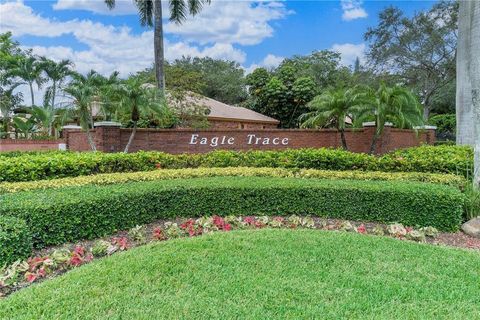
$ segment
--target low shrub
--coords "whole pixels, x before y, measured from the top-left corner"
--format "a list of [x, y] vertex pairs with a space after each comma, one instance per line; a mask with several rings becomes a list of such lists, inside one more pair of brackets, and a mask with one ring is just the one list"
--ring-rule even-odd
[[30, 255], [32, 251], [32, 243], [31, 236], [26, 223], [24, 220], [18, 218], [0, 215], [0, 268], [4, 265], [10, 264], [17, 260], [24, 259]]
[[309, 214], [333, 218], [385, 222], [400, 222], [407, 225], [432, 226], [445, 231], [456, 230], [462, 219], [464, 195], [458, 190], [451, 187], [432, 184], [392, 181], [359, 181], [256, 177], [211, 177], [209, 178], [184, 179], [130, 183], [102, 186], [86, 186], [47, 190], [40, 192], [22, 192], [0, 196], [0, 214], [25, 219], [32, 234], [34, 245], [40, 247], [83, 239], [97, 238], [121, 229], [126, 229], [158, 219], [218, 214], [265, 215]]
[[230, 167], [226, 168], [204, 168], [182, 169], [167, 169], [141, 172], [104, 174], [47, 180], [23, 182], [8, 182], [0, 184], [0, 194], [36, 190], [55, 189], [73, 186], [94, 185], [98, 186], [131, 182], [163, 180], [204, 177], [223, 176], [293, 177], [304, 178], [363, 180], [396, 181], [410, 181], [434, 183], [454, 186], [462, 190], [464, 189], [467, 183], [466, 179], [461, 176], [449, 174], [439, 174], [408, 172], [390, 172], [392, 173], [373, 171], [333, 171], [327, 170], [305, 169], [265, 168]]
[[50, 179], [105, 173], [142, 171], [153, 170], [158, 168], [171, 169], [206, 167], [253, 167], [298, 168], [328, 170], [363, 170], [393, 172], [420, 172], [461, 174], [468, 177], [473, 166], [473, 151], [470, 147], [447, 146], [423, 146], [398, 151], [379, 157], [336, 149], [301, 149], [278, 151], [249, 151], [245, 152], [229, 151], [217, 151], [205, 154], [190, 154], [174, 155], [157, 152], [141, 152], [128, 154], [120, 153], [76, 153], [64, 152], [30, 153], [23, 155], [7, 157], [0, 157], [0, 182], [11, 182]]
[[424, 146], [398, 150], [378, 158], [379, 171], [427, 172], [448, 173], [462, 175], [469, 178], [473, 175], [473, 149], [468, 146], [455, 146], [444, 145], [440, 146]]

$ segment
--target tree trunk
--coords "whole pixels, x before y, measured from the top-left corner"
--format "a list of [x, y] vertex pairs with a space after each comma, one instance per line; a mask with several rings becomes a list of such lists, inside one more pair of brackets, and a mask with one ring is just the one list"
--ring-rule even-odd
[[31, 95], [31, 106], [34, 106], [35, 105], [34, 101], [34, 97], [33, 86], [32, 82], [29, 82], [29, 86]]
[[55, 106], [55, 102], [56, 88], [56, 81], [53, 81], [52, 90], [52, 110]]
[[87, 135], [87, 139], [92, 151], [96, 152], [97, 151], [96, 146], [93, 139], [90, 129], [91, 128], [87, 128], [86, 135]]
[[376, 150], [376, 146], [379, 136], [377, 133], [375, 133], [372, 141], [370, 149], [369, 154], [374, 154]]
[[342, 146], [344, 150], [348, 150], [345, 134], [345, 130], [343, 129], [340, 130], [340, 131]]
[[128, 153], [130, 147], [133, 142], [136, 133], [137, 127], [137, 123], [135, 120], [134, 125], [132, 131], [127, 144], [124, 150], [124, 153]]
[[471, 18], [472, 20], [470, 34], [471, 32], [470, 63], [470, 75], [472, 86], [472, 104], [474, 127], [474, 141], [475, 145], [474, 154], [474, 176], [473, 183], [475, 188], [480, 189], [480, 2], [476, 1], [472, 1], [472, 6]]
[[154, 5], [154, 43], [155, 65], [155, 70], [158, 88], [163, 94], [165, 90], [164, 60], [164, 49], [162, 15], [162, 0], [155, 0]]
[[478, 57], [478, 52], [473, 51], [472, 43], [478, 36], [478, 25], [474, 31], [474, 11], [477, 11], [477, 16], [480, 9], [480, 2], [476, 1], [459, 1], [459, 25], [458, 34], [457, 57], [457, 74], [456, 81], [457, 85], [456, 94], [456, 110], [457, 132], [456, 134], [457, 144], [474, 146], [475, 135], [474, 128], [474, 119], [472, 101], [472, 80], [471, 76], [472, 64]]

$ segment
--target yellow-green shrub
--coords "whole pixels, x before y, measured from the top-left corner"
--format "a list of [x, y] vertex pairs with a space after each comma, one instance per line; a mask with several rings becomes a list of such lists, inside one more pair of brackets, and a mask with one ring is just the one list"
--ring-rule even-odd
[[436, 174], [409, 172], [393, 172], [389, 173], [372, 171], [337, 171], [306, 169], [262, 168], [230, 167], [228, 168], [206, 168], [184, 169], [166, 169], [142, 172], [102, 174], [50, 180], [45, 180], [26, 182], [0, 183], [0, 193], [13, 193], [22, 191], [52, 189], [89, 185], [107, 185], [133, 182], [163, 180], [203, 177], [224, 176], [288, 177], [330, 179], [343, 180], [347, 179], [351, 180], [382, 181], [406, 181], [425, 182], [441, 184], [453, 186], [463, 189], [466, 183], [465, 178], [456, 175], [444, 174]]

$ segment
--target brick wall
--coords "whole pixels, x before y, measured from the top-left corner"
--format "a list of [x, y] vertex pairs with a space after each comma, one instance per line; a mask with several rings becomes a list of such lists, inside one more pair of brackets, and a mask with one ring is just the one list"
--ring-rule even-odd
[[[176, 154], [181, 153], [204, 153], [219, 149], [228, 150], [275, 150], [293, 148], [341, 147], [340, 135], [335, 129], [312, 130], [293, 130], [271, 129], [244, 130], [212, 129], [205, 130], [183, 129], [138, 129], [130, 151], [153, 150]], [[416, 134], [411, 130], [403, 130], [386, 127], [383, 136], [377, 141], [377, 153], [382, 154], [400, 148], [415, 146], [425, 143], [432, 145], [435, 141], [435, 130], [429, 129]], [[132, 129], [121, 129], [117, 127], [98, 127], [92, 131], [98, 150], [106, 152], [121, 152], [127, 143]], [[375, 130], [374, 126], [365, 128], [346, 131], [346, 139], [350, 151], [368, 153]], [[90, 150], [85, 133], [78, 130], [65, 130], [67, 146], [70, 150], [81, 151]]]
[[9, 139], [0, 139], [0, 152], [19, 151], [32, 151], [55, 150], [59, 150], [59, 144], [63, 144], [66, 142], [63, 140], [31, 140]]

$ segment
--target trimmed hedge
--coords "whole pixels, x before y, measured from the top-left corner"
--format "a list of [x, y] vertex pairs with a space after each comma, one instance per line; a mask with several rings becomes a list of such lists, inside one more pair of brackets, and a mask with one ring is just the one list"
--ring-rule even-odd
[[433, 183], [449, 185], [464, 190], [467, 183], [466, 179], [461, 176], [449, 174], [439, 174], [408, 172], [390, 172], [392, 173], [373, 171], [338, 171], [306, 169], [264, 168], [229, 167], [227, 168], [206, 168], [184, 169], [167, 169], [143, 172], [123, 173], [101, 174], [88, 176], [24, 182], [12, 182], [0, 183], [0, 194], [35, 190], [56, 189], [65, 187], [89, 185], [96, 185], [98, 186], [131, 182], [165, 180], [187, 178], [223, 176], [254, 176], [277, 177], [315, 178], [324, 179], [382, 181], [411, 181]]
[[38, 248], [83, 239], [92, 239], [126, 228], [164, 218], [190, 217], [216, 214], [229, 215], [272, 215], [309, 214], [333, 218], [385, 222], [396, 222], [416, 226], [432, 226], [445, 231], [457, 230], [462, 219], [464, 196], [459, 190], [451, 187], [431, 184], [407, 182], [356, 181], [253, 177], [213, 177], [209, 178], [185, 179], [131, 183], [103, 186], [85, 186], [35, 192], [22, 192], [0, 196], [0, 216], [13, 216], [26, 220], [32, 234], [34, 246]]
[[470, 147], [448, 146], [424, 146], [399, 151], [379, 157], [335, 149], [303, 149], [279, 151], [250, 151], [246, 152], [224, 151], [217, 151], [206, 154], [192, 154], [174, 155], [157, 152], [141, 152], [129, 154], [119, 153], [114, 154], [96, 153], [77, 153], [63, 152], [31, 153], [14, 156], [0, 157], [0, 182], [28, 181], [80, 176], [103, 173], [128, 172], [153, 170], [158, 167], [172, 169], [206, 167], [249, 167], [298, 168], [328, 170], [364, 170], [392, 172], [416, 172], [449, 173], [470, 176], [473, 165], [473, 151]]
[[25, 259], [30, 256], [32, 249], [32, 239], [26, 223], [24, 220], [18, 218], [6, 216], [0, 216], [0, 268], [5, 265], [9, 265], [17, 260]]

